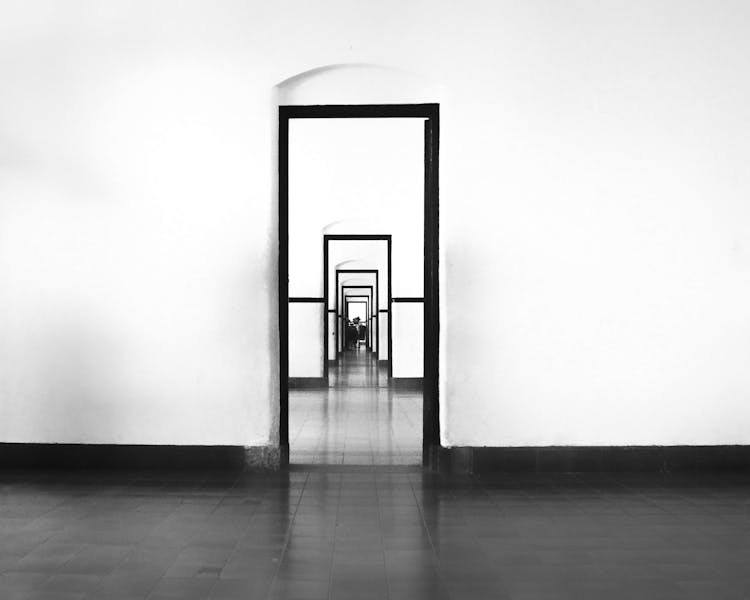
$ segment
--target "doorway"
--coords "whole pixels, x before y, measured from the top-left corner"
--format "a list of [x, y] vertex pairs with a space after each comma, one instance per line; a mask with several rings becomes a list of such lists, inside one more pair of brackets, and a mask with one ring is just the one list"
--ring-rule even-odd
[[[369, 351], [371, 348], [369, 336], [371, 332], [370, 309], [372, 298], [372, 291], [367, 289], [370, 286], [342, 286], [342, 296], [345, 309], [344, 310], [343, 321], [347, 324], [352, 323], [360, 326], [361, 332], [358, 332], [357, 339], [360, 343], [356, 345], [360, 347], [362, 342], [366, 343], [366, 347]], [[367, 294], [355, 294], [354, 292], [369, 292]], [[340, 335], [344, 332], [340, 329]], [[366, 289], [358, 289], [361, 287]]]
[[[347, 278], [355, 277], [367, 280], [366, 284], [358, 288], [352, 285], [346, 287], [351, 288], [369, 290], [370, 302], [370, 312], [368, 318], [367, 326], [369, 330], [368, 335], [368, 344], [371, 349], [375, 353], [376, 359], [379, 358], [378, 335], [379, 284], [379, 269], [341, 269], [337, 268], [335, 271], [335, 290], [343, 289], [343, 282], [347, 281]], [[324, 263], [327, 261], [327, 253], [324, 248]], [[328, 271], [328, 266], [324, 264], [324, 268]], [[337, 291], [337, 300], [338, 302], [339, 296]], [[327, 243], [324, 237], [324, 244], [328, 244]], [[324, 339], [324, 346], [326, 342]]]
[[[438, 209], [439, 137], [439, 106], [435, 104], [403, 104], [399, 105], [349, 105], [279, 106], [279, 319], [280, 341], [280, 403], [279, 442], [283, 459], [288, 465], [289, 449], [289, 356], [290, 350], [289, 331], [290, 305], [297, 303], [323, 303], [319, 309], [321, 329], [326, 332], [332, 319], [338, 323], [339, 315], [334, 308], [333, 316], [325, 298], [313, 297], [289, 298], [289, 140], [290, 122], [296, 119], [420, 119], [423, 123], [423, 239], [424, 245], [422, 298], [406, 297], [395, 300], [402, 302], [418, 302], [423, 308], [422, 344], [423, 348], [421, 421], [422, 429], [422, 465], [429, 468], [436, 468], [439, 448], [439, 396], [438, 377], [439, 355]], [[393, 366], [391, 336], [383, 337], [384, 326], [380, 326], [380, 320], [385, 317], [389, 333], [392, 328], [392, 302], [389, 276], [387, 305], [382, 308], [373, 298], [369, 318], [378, 324], [369, 329], [378, 328], [378, 338], [372, 345], [384, 352], [382, 339], [388, 344], [388, 377], [392, 377]], [[321, 383], [324, 387], [329, 379], [330, 346], [322, 354], [324, 376]], [[327, 281], [323, 291], [328, 295], [329, 285]], [[326, 333], [324, 340], [326, 346], [330, 337]], [[324, 278], [328, 277], [327, 264], [324, 270]]]

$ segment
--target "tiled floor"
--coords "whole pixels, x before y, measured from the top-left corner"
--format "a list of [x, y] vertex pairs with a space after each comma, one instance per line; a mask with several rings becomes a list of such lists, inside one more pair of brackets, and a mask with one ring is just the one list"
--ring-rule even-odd
[[55, 599], [290, 599], [494, 600], [511, 599], [737, 599], [750, 597], [750, 476], [500, 476], [490, 479], [433, 476], [413, 467], [300, 467], [278, 474], [173, 474], [21, 473], [0, 475], [0, 597], [4, 600]]
[[400, 465], [420, 465], [422, 458], [422, 392], [389, 389], [386, 368], [378, 366], [373, 354], [363, 350], [346, 352], [339, 367], [331, 369], [329, 374], [330, 388], [321, 390], [289, 390], [290, 463], [295, 464]]

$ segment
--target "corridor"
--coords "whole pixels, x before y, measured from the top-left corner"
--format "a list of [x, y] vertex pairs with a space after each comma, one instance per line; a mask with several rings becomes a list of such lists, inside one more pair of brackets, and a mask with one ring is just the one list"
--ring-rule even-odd
[[337, 367], [331, 367], [329, 374], [329, 389], [289, 390], [290, 464], [369, 465], [420, 465], [422, 458], [422, 392], [390, 388], [386, 367], [378, 364], [374, 354], [363, 349], [345, 351]]

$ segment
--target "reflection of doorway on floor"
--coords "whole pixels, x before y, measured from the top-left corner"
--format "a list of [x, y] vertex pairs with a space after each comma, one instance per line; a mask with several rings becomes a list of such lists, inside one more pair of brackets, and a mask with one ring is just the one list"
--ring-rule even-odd
[[290, 464], [406, 465], [419, 465], [422, 461], [422, 391], [395, 390], [388, 385], [387, 367], [379, 366], [372, 353], [362, 350], [344, 351], [337, 367], [332, 367], [329, 372], [330, 387], [326, 389], [289, 390], [289, 418]]

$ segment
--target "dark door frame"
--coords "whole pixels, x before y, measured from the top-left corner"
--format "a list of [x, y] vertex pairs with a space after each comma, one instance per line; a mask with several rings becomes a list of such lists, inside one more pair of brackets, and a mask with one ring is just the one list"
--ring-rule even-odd
[[[341, 285], [340, 295], [337, 287], [337, 306], [338, 306], [339, 294], [342, 302], [346, 307], [346, 299], [348, 298], [357, 297], [370, 298], [374, 306], [375, 297], [372, 285]], [[345, 290], [358, 289], [369, 290], [369, 296], [345, 296]], [[341, 340], [339, 339], [340, 331], [337, 326], [336, 335], [336, 348], [339, 348]], [[367, 326], [370, 327], [369, 318], [371, 315], [369, 303], [368, 304], [368, 319]], [[337, 324], [344, 321], [340, 317], [344, 315], [338, 315], [338, 307], [337, 310], [337, 316], [340, 316], [338, 321], [337, 319]], [[346, 316], [348, 319], [348, 314]]]
[[[298, 118], [425, 118], [424, 148], [424, 336], [423, 466], [434, 469], [438, 467], [440, 444], [439, 403], [439, 344], [440, 340], [439, 299], [439, 103], [426, 104], [322, 105], [296, 106], [279, 106], [278, 164], [279, 174], [279, 284], [280, 400], [279, 425], [279, 443], [283, 465], [288, 465], [289, 447], [288, 408], [288, 282], [289, 119]], [[328, 314], [326, 304], [325, 319]]]
[[[365, 324], [368, 328], [368, 335], [367, 348], [372, 350], [370, 339], [372, 331], [371, 332], [372, 310], [375, 301], [374, 297], [374, 293], [372, 289], [369, 290], [369, 296], [350, 295], [346, 296], [346, 291], [352, 288], [354, 286], [342, 286], [342, 292], [341, 290], [342, 299], [348, 310], [348, 299], [352, 298], [361, 297], [369, 298], [367, 307], [368, 313], [368, 317]], [[348, 313], [347, 318], [348, 320]]]
[[[377, 320], [379, 309], [379, 269], [336, 269], [335, 274], [335, 287], [338, 301], [338, 292], [340, 280], [340, 274], [374, 274], [375, 276], [373, 303], [371, 314], [371, 319]], [[380, 353], [379, 340], [375, 340], [376, 354], [376, 359]], [[324, 334], [324, 351], [325, 351], [327, 339], [328, 339], [327, 324]], [[324, 367], [324, 377], [327, 373], [327, 367], [328, 363], [326, 354], [326, 359]]]
[[[370, 305], [370, 296], [364, 295], [353, 295], [349, 296], [343, 296], [344, 302], [344, 315], [348, 324], [349, 318], [349, 308], [351, 303], [365, 304], [366, 308], [366, 315], [365, 324], [369, 329]], [[366, 347], [369, 351], [369, 339]]]
[[[328, 292], [329, 284], [329, 242], [334, 241], [377, 241], [386, 242], [387, 259], [386, 270], [388, 282], [387, 289], [387, 309], [379, 310], [378, 314], [384, 312], [388, 314], [388, 327], [387, 331], [388, 349], [388, 377], [392, 376], [391, 345], [391, 332], [392, 332], [390, 315], [391, 303], [391, 284], [392, 236], [388, 234], [324, 234], [323, 239], [323, 257], [324, 303], [327, 308], [330, 301]], [[340, 317], [338, 313], [338, 304], [339, 292], [338, 287], [339, 279], [338, 272], [362, 272], [379, 271], [375, 269], [367, 270], [363, 269], [336, 269], [335, 278], [335, 289], [336, 297], [335, 301], [336, 329], [336, 354], [338, 358], [338, 333]], [[325, 358], [323, 370], [324, 378], [328, 378], [328, 335], [324, 335], [324, 350]], [[327, 319], [324, 327], [327, 332]], [[380, 321], [378, 321], [378, 330], [380, 330]], [[380, 288], [378, 279], [378, 296]]]

